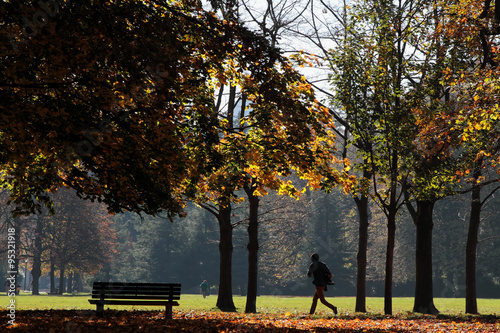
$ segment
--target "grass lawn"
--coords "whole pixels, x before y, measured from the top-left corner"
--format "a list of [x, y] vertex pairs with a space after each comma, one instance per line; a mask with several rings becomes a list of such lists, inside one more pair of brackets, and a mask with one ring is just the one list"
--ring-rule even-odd
[[193, 332], [244, 332], [267, 333], [316, 332], [370, 332], [374, 333], [407, 332], [500, 332], [500, 299], [478, 299], [480, 315], [464, 315], [464, 299], [435, 299], [435, 305], [441, 311], [441, 315], [433, 316], [412, 313], [413, 298], [393, 298], [393, 316], [383, 316], [383, 298], [367, 298], [367, 314], [354, 314], [355, 297], [326, 297], [330, 302], [340, 308], [337, 316], [320, 303], [314, 316], [307, 315], [312, 297], [259, 296], [257, 300], [258, 314], [244, 314], [246, 298], [241, 296], [233, 296], [238, 312], [222, 312], [215, 308], [216, 296], [212, 295], [204, 299], [201, 295], [181, 295], [180, 306], [175, 308], [173, 320], [164, 321], [164, 307], [108, 306], [103, 317], [96, 316], [95, 306], [88, 303], [89, 294], [55, 296], [22, 294], [15, 297], [15, 323], [9, 322], [11, 313], [6, 308], [11, 299], [6, 296], [0, 296], [0, 317], [4, 318], [0, 323], [0, 331], [27, 333], [79, 332], [83, 333], [106, 332], [118, 333], [127, 332], [160, 332], [164, 333]]
[[[22, 293], [15, 297], [16, 309], [21, 310], [41, 310], [56, 309], [79, 310], [96, 310], [88, 301], [90, 294], [75, 295], [51, 296], [46, 295], [34, 296]], [[311, 297], [293, 297], [259, 296], [257, 300], [258, 313], [289, 313], [293, 315], [307, 314], [311, 303]], [[173, 311], [218, 311], [215, 306], [217, 295], [212, 295], [204, 299], [201, 295], [182, 294], [179, 307], [175, 307]], [[465, 303], [464, 298], [437, 298], [433, 301], [442, 314], [458, 315], [464, 313]], [[354, 315], [355, 297], [326, 297], [330, 302], [339, 308], [339, 315]], [[500, 299], [478, 299], [478, 311], [484, 315], [500, 315]], [[411, 313], [413, 306], [413, 298], [393, 298], [393, 311], [394, 315]], [[368, 312], [372, 314], [383, 314], [384, 298], [378, 297], [376, 298], [367, 298], [366, 302]], [[234, 296], [234, 302], [238, 312], [244, 312], [246, 297], [240, 296]], [[161, 310], [161, 307], [115, 306], [109, 306], [110, 309], [134, 309]], [[0, 309], [5, 309], [9, 303], [10, 297], [3, 295], [0, 298]], [[317, 314], [327, 314], [331, 311], [319, 303], [317, 309]]]

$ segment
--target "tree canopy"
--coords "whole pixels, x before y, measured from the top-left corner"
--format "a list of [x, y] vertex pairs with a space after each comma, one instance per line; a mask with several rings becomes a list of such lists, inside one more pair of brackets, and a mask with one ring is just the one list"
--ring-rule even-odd
[[[213, 13], [204, 11], [198, 2], [137, 1], [107, 2], [98, 6], [91, 2], [60, 2], [40, 8], [27, 2], [3, 3], [1, 9], [3, 18], [0, 87], [1, 101], [1, 142], [3, 182], [12, 191], [12, 200], [29, 212], [39, 207], [39, 202], [50, 202], [47, 192], [63, 185], [75, 188], [80, 196], [104, 202], [113, 212], [129, 210], [151, 214], [166, 210], [171, 216], [182, 213], [184, 195], [194, 193], [199, 180], [228, 165], [222, 156], [221, 149], [241, 149], [247, 137], [231, 130], [220, 140], [220, 129], [228, 127], [214, 110], [214, 89], [221, 83], [240, 84], [248, 97], [250, 112], [240, 121], [252, 134], [253, 148], [244, 155], [251, 161], [246, 168], [249, 173], [261, 172], [255, 166], [262, 161], [262, 167], [273, 159], [299, 161], [298, 155], [323, 149], [320, 142], [309, 150], [304, 150], [313, 136], [328, 138], [329, 119], [314, 103], [311, 90], [283, 56], [262, 37], [232, 21], [217, 19]], [[258, 149], [268, 147], [266, 156], [257, 154]], [[331, 142], [323, 141], [329, 150]]]

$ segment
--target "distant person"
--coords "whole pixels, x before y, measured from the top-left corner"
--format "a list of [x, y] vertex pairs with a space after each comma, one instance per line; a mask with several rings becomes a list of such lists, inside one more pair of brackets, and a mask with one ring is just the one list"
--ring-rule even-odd
[[311, 256], [312, 263], [310, 265], [307, 274], [308, 278], [309, 277], [313, 276], [313, 284], [315, 285], [316, 289], [313, 297], [313, 301], [310, 310], [311, 315], [315, 313], [316, 308], [318, 299], [326, 306], [333, 310], [334, 314], [337, 314], [337, 307], [333, 306], [333, 305], [326, 301], [324, 294], [327, 284], [334, 284], [331, 281], [332, 275], [327, 265], [323, 262], [319, 261], [319, 256], [317, 253], [313, 253]]
[[206, 280], [204, 280], [200, 285], [201, 293], [202, 291], [203, 298], [207, 298], [206, 297], [209, 293], [209, 286]]

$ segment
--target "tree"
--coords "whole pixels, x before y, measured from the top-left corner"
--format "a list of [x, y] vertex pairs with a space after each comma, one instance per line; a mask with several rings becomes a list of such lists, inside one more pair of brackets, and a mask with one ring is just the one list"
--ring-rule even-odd
[[[221, 66], [227, 71], [215, 76], [214, 85], [218, 92], [214, 109], [214, 119], [218, 117], [219, 140], [213, 155], [223, 165], [199, 183], [199, 191], [194, 191], [194, 200], [211, 211], [219, 221], [221, 233], [221, 278], [230, 279], [230, 255], [233, 246], [230, 242], [231, 224], [231, 204], [240, 200], [234, 192], [244, 188], [250, 203], [249, 242], [249, 282], [246, 312], [256, 312], [258, 248], [258, 218], [259, 196], [266, 194], [269, 189], [294, 196], [299, 195], [301, 189], [297, 189], [290, 181], [284, 181], [285, 177], [295, 172], [301, 177], [309, 180], [311, 186], [318, 188], [323, 178], [329, 178], [330, 182], [336, 184], [343, 183], [348, 184], [350, 179], [331, 167], [337, 162], [332, 155], [334, 148], [333, 124], [324, 108], [315, 100], [312, 88], [301, 75], [294, 70], [290, 61], [278, 55], [280, 50], [276, 47], [276, 39], [262, 39], [256, 50], [267, 50], [271, 56], [258, 55], [252, 59], [262, 59], [267, 65], [266, 71], [252, 77], [243, 72], [235, 72], [231, 69], [242, 60], [237, 52]], [[237, 9], [237, 4], [232, 2], [214, 2], [216, 9], [220, 9], [225, 20], [236, 22], [240, 20]], [[223, 303], [225, 308], [234, 308], [230, 299], [229, 281], [220, 282], [218, 305]], [[230, 85], [226, 105], [222, 104], [224, 89], [224, 85]], [[296, 61], [303, 64], [305, 60], [295, 57]], [[222, 295], [227, 295], [225, 301], [221, 300]]]
[[[210, 79], [232, 71], [245, 71], [255, 91], [269, 89], [264, 83], [273, 72], [268, 70], [280, 56], [277, 50], [268, 47], [262, 38], [232, 21], [223, 21], [204, 11], [195, 3], [138, 2], [126, 1], [96, 7], [89, 3], [68, 3], [52, 8], [46, 20], [37, 12], [38, 8], [27, 3], [4, 3], [1, 9], [6, 29], [2, 29], [1, 78], [2, 122], [13, 126], [2, 126], [3, 182], [12, 188], [12, 200], [31, 212], [40, 206], [36, 202], [48, 202], [47, 189], [55, 189], [62, 184], [74, 187], [81, 196], [102, 201], [113, 211], [130, 210], [154, 214], [164, 209], [172, 216], [182, 213], [183, 197], [178, 187], [187, 179], [192, 185], [204, 173], [220, 166], [217, 156], [207, 159], [207, 154], [216, 153], [212, 146], [217, 140], [218, 121], [211, 108], [213, 95]], [[273, 102], [274, 95], [267, 93], [266, 99], [257, 102]], [[18, 24], [30, 20], [31, 27]], [[32, 16], [39, 20], [31, 23]]]
[[72, 190], [60, 190], [55, 196], [55, 215], [38, 216], [42, 227], [42, 242], [45, 242], [50, 260], [59, 271], [59, 286], [58, 293], [62, 294], [64, 290], [64, 280], [67, 271], [94, 273], [110, 262], [114, 251], [114, 236], [109, 224], [108, 215], [103, 206], [79, 199]]
[[[370, 151], [369, 146], [364, 147], [367, 142], [352, 134], [351, 121], [349, 113], [344, 110], [346, 100], [333, 89], [332, 93], [324, 86], [324, 82], [332, 80], [332, 84], [337, 88], [339, 75], [346, 80], [345, 84], [354, 87], [361, 78], [364, 67], [357, 64], [351, 67], [347, 65], [342, 70], [337, 60], [343, 61], [343, 57], [356, 50], [362, 53], [364, 49], [361, 43], [356, 45], [357, 41], [363, 40], [361, 36], [351, 38], [350, 34], [357, 35], [352, 28], [351, 17], [348, 12], [349, 4], [345, 1], [341, 4], [335, 4], [324, 1], [315, 2], [311, 0], [302, 14], [304, 19], [295, 26], [287, 27], [295, 39], [298, 35], [308, 46], [308, 53], [311, 46], [319, 50], [317, 70], [308, 76], [308, 82], [329, 101], [329, 112], [337, 124], [336, 134], [343, 142], [339, 151], [342, 160], [348, 158], [355, 163], [352, 168], [348, 162], [345, 166], [346, 170], [350, 169], [350, 173], [357, 175], [358, 182], [350, 193], [357, 207], [359, 224], [358, 233], [357, 279], [355, 312], [366, 312], [366, 284], [369, 217], [369, 191], [372, 175], [367, 159], [362, 162], [357, 162], [356, 150], [363, 151]], [[317, 75], [316, 73], [324, 70], [325, 63], [331, 68], [335, 68], [333, 73], [326, 75]], [[370, 125], [365, 124], [358, 127], [369, 131]], [[325, 190], [330, 193], [331, 188], [326, 185]], [[331, 42], [336, 46], [332, 53]], [[359, 59], [364, 59], [362, 54]], [[357, 102], [363, 103], [358, 98]], [[346, 72], [341, 73], [345, 68]]]
[[[331, 186], [343, 186], [347, 193], [353, 183], [353, 177], [348, 177], [343, 170], [339, 172], [331, 166], [341, 168], [341, 162], [335, 157], [335, 126], [333, 121], [325, 116], [327, 111], [319, 102], [314, 99], [313, 86], [302, 77], [295, 82], [299, 83], [295, 94], [302, 95], [301, 100], [309, 105], [309, 110], [316, 113], [316, 120], [309, 117], [299, 119], [299, 114], [303, 115], [303, 111], [293, 112], [288, 108], [288, 117], [292, 118], [290, 123], [290, 129], [286, 143], [278, 143], [279, 133], [276, 126], [271, 131], [272, 135], [268, 137], [267, 131], [250, 131], [260, 145], [267, 143], [263, 148], [258, 147], [257, 152], [262, 155], [260, 163], [262, 170], [259, 177], [255, 173], [251, 173], [252, 178], [250, 184], [244, 187], [250, 204], [249, 223], [249, 242], [248, 246], [249, 254], [249, 283], [246, 312], [256, 312], [255, 300], [257, 294], [258, 230], [258, 220], [259, 194], [266, 193], [265, 188], [295, 197], [299, 195], [300, 188], [295, 185], [289, 180], [285, 182], [281, 179], [291, 174], [286, 170], [295, 170], [300, 177], [309, 181], [309, 185], [315, 189], [319, 189], [319, 185], [327, 183]], [[269, 2], [258, 16], [246, 5], [245, 6], [254, 23], [258, 25], [263, 35], [268, 36], [271, 46], [278, 45], [279, 36], [302, 18], [302, 10], [298, 1], [287, 1], [276, 4]], [[296, 60], [296, 64], [301, 67], [312, 64], [300, 55], [292, 55], [291, 58]], [[302, 130], [296, 130], [306, 123], [310, 123]], [[268, 176], [275, 174], [276, 179], [272, 179]], [[278, 86], [283, 86], [283, 82], [278, 82]], [[282, 103], [282, 108], [290, 103]], [[307, 127], [313, 128], [312, 134]]]
[[453, 50], [461, 56], [453, 65], [443, 70], [443, 81], [455, 95], [457, 101], [456, 112], [451, 115], [446, 123], [441, 125], [438, 130], [444, 133], [453, 133], [458, 139], [453, 146], [456, 155], [460, 156], [459, 170], [457, 170], [458, 182], [463, 176], [468, 181], [472, 198], [466, 254], [466, 313], [477, 313], [476, 290], [476, 263], [477, 247], [482, 207], [488, 198], [496, 192], [496, 187], [482, 201], [481, 196], [482, 187], [498, 180], [498, 172], [487, 177], [488, 172], [497, 168], [499, 148], [497, 124], [498, 104], [494, 97], [498, 91], [498, 44], [495, 37], [499, 34], [500, 6], [491, 7], [491, 0], [468, 2], [457, 1], [442, 4], [444, 14], [439, 28], [442, 35], [453, 43]]
[[[363, 166], [373, 178], [373, 193], [387, 217], [388, 235], [387, 242], [386, 265], [385, 304], [384, 310], [386, 314], [392, 313], [392, 275], [396, 214], [400, 204], [400, 197], [398, 193], [398, 184], [401, 179], [401, 154], [405, 149], [404, 133], [409, 134], [405, 127], [407, 123], [406, 112], [401, 102], [402, 84], [402, 46], [399, 40], [401, 31], [392, 28], [392, 24], [397, 18], [399, 11], [394, 10], [391, 3], [383, 1], [378, 3], [366, 2], [354, 8], [348, 22], [347, 34], [343, 47], [333, 61], [336, 72], [337, 97], [344, 108], [353, 138], [353, 142], [362, 143], [362, 147], [370, 150], [361, 150], [362, 159], [369, 165]], [[358, 23], [358, 13], [365, 13], [373, 10], [373, 16], [367, 16]], [[373, 30], [373, 35], [364, 34], [358, 29], [366, 29], [365, 23]], [[361, 45], [361, 49], [354, 45]], [[365, 63], [361, 67], [358, 63]]]
[[[422, 75], [419, 84], [414, 86], [412, 111], [415, 121], [416, 135], [412, 152], [412, 157], [408, 162], [407, 167], [409, 174], [404, 183], [407, 208], [411, 215], [416, 228], [416, 280], [415, 289], [414, 312], [435, 314], [439, 312], [434, 305], [433, 298], [432, 236], [434, 224], [433, 215], [435, 203], [439, 200], [454, 193], [454, 186], [453, 179], [455, 160], [450, 147], [452, 142], [457, 138], [448, 132], [433, 131], [428, 129], [439, 127], [455, 110], [455, 101], [450, 97], [449, 88], [442, 85], [442, 77], [443, 69], [459, 60], [456, 54], [449, 51], [450, 45], [449, 39], [439, 33], [439, 25], [442, 19], [439, 9], [432, 5], [424, 9], [423, 14], [426, 15], [427, 28], [419, 32], [420, 38], [419, 44], [423, 45], [425, 57], [418, 66]], [[411, 198], [416, 201], [416, 208], [412, 205]]]
[[12, 208], [7, 205], [9, 195], [8, 191], [3, 190], [0, 193], [1, 206], [0, 213], [1, 222], [0, 227], [0, 231], [5, 241], [0, 244], [0, 253], [5, 261], [5, 265], [6, 271], [9, 271], [9, 278], [15, 277], [12, 283], [19, 287], [20, 282], [20, 263], [23, 256], [26, 260], [26, 234], [23, 230], [29, 222], [24, 218], [18, 216], [14, 217], [12, 213]]
[[[354, 26], [347, 25], [347, 34], [355, 36], [343, 45], [341, 56], [335, 63], [339, 71], [336, 82], [341, 84], [340, 102], [352, 110], [360, 109], [347, 121], [363, 134], [353, 132], [353, 143], [357, 143], [369, 166], [367, 170], [374, 176], [374, 185], [383, 191], [374, 190], [374, 195], [388, 216], [389, 226], [388, 259], [390, 260], [391, 247], [395, 213], [402, 193], [407, 195], [406, 202], [417, 229], [416, 257], [417, 269], [414, 311], [428, 313], [438, 312], [433, 305], [432, 274], [432, 213], [435, 202], [451, 192], [456, 164], [452, 146], [457, 144], [458, 132], [442, 127], [457, 115], [457, 104], [446, 82], [454, 67], [459, 73], [466, 65], [464, 49], [445, 32], [453, 30], [442, 28], [455, 21], [444, 17], [439, 3], [415, 1], [394, 3], [383, 2], [366, 2], [358, 7], [357, 15], [351, 15]], [[413, 194], [417, 205], [417, 210], [410, 205], [408, 192]], [[365, 53], [360, 56], [361, 52], [351, 45], [361, 45]], [[374, 113], [362, 119], [363, 109]], [[372, 16], [363, 16], [362, 12], [375, 12]], [[358, 137], [368, 144], [360, 146]], [[362, 31], [373, 31], [367, 37]], [[387, 174], [385, 179], [376, 174]], [[390, 287], [386, 278], [386, 288]], [[359, 66], [360, 62], [367, 65]]]
[[218, 206], [218, 209], [206, 203], [202, 203], [201, 206], [211, 212], [217, 219], [219, 226], [219, 253], [220, 257], [219, 270], [219, 287], [217, 303], [218, 308], [224, 311], [236, 311], [232, 296], [232, 259], [233, 247], [232, 238], [234, 225], [231, 222], [231, 213], [232, 209], [230, 201], [225, 200], [221, 200]]
[[[73, 3], [49, 8], [46, 14], [30, 3], [17, 2], [2, 4], [2, 17], [6, 18], [6, 29], [2, 29], [2, 69], [3, 76], [0, 81], [2, 97], [2, 120], [16, 125], [2, 128], [2, 151], [4, 155], [4, 183], [11, 184], [13, 200], [31, 211], [39, 206], [36, 201], [50, 201], [45, 189], [56, 189], [60, 184], [73, 185], [80, 194], [105, 201], [111, 209], [119, 211], [123, 207], [122, 200], [128, 201], [130, 207], [153, 212], [159, 208], [158, 203], [152, 204], [153, 196], [166, 188], [147, 181], [147, 173], [138, 171], [119, 149], [129, 148], [133, 154], [133, 145], [127, 147], [122, 140], [152, 140], [152, 132], [141, 126], [131, 125], [139, 116], [147, 116], [145, 109], [163, 108], [160, 98], [152, 98], [163, 90], [174, 92], [174, 81], [164, 78], [177, 61], [191, 57], [187, 43], [170, 39], [170, 45], [154, 27], [168, 21], [168, 17], [180, 19], [170, 25], [174, 30], [187, 19], [175, 11], [174, 4], [170, 12], [141, 3], [108, 4], [98, 8], [89, 3]], [[183, 160], [179, 157], [173, 140], [171, 145], [163, 145], [175, 160], [176, 169], [164, 169], [165, 175], [173, 179], [171, 174], [182, 169]], [[174, 212], [180, 209], [173, 199], [173, 192], [169, 189], [155, 198], [157, 202], [169, 202]], [[135, 198], [129, 194], [137, 192], [137, 186], [149, 186], [148, 198]], [[152, 169], [150, 157], [144, 152], [134, 165], [146, 165]], [[189, 95], [191, 85], [178, 82], [185, 96]], [[107, 168], [98, 164], [107, 156], [111, 158], [106, 161]], [[168, 57], [167, 47], [176, 51], [174, 56]], [[30, 22], [31, 26], [20, 26], [21, 21]], [[160, 54], [165, 61], [157, 61]], [[171, 117], [164, 124], [173, 123]], [[39, 21], [31, 22], [32, 16]]]

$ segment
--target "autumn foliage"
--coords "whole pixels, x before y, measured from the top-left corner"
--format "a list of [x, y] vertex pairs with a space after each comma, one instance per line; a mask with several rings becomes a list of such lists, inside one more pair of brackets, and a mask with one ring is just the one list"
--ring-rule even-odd
[[[500, 332], [500, 325], [497, 317], [489, 316], [479, 316], [459, 318], [447, 316], [423, 316], [419, 318], [386, 316], [375, 317], [355, 316], [339, 317], [298, 315], [287, 312], [278, 314], [251, 314], [194, 311], [184, 312], [174, 312], [173, 320], [165, 321], [162, 311], [128, 311], [108, 310], [104, 318], [95, 317], [95, 311], [87, 310], [26, 310], [18, 311], [15, 326], [7, 328], [2, 322], [2, 330], [16, 332], [148, 332], [325, 332], [476, 332]], [[6, 317], [5, 310], [0, 315]]]
[[[0, 6], [3, 26], [0, 47], [0, 119], [3, 183], [12, 191], [12, 201], [32, 213], [43, 202], [50, 201], [47, 189], [54, 190], [62, 185], [74, 188], [81, 196], [102, 201], [114, 212], [126, 210], [156, 214], [162, 209], [172, 215], [182, 215], [183, 197], [197, 191], [200, 180], [210, 178], [215, 170], [223, 170], [227, 163], [221, 156], [229, 149], [244, 149], [247, 161], [241, 171], [264, 179], [270, 172], [263, 167], [272, 163], [288, 168], [289, 161], [304, 160], [293, 167], [317, 187], [319, 182], [312, 167], [321, 171], [329, 166], [333, 136], [328, 130], [332, 125], [327, 113], [316, 104], [311, 88], [284, 57], [262, 37], [230, 20], [220, 20], [192, 1], [110, 2], [96, 5], [92, 2], [60, 2], [46, 17], [40, 18], [41, 9], [31, 3], [22, 2]], [[220, 141], [219, 131], [232, 127], [214, 109], [214, 91], [222, 84], [241, 85], [253, 111], [241, 120], [243, 127], [253, 133], [229, 133]], [[317, 158], [317, 167], [310, 163]]]

